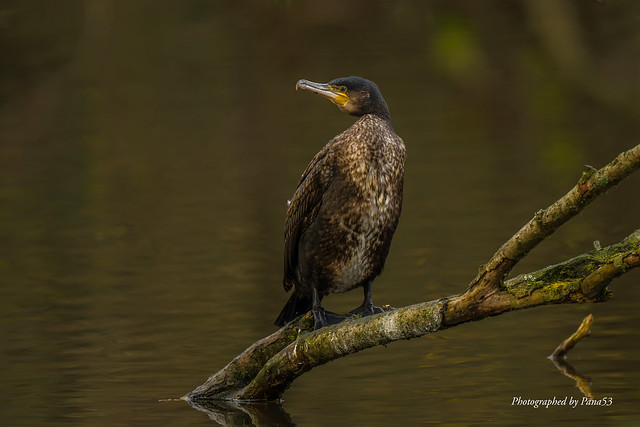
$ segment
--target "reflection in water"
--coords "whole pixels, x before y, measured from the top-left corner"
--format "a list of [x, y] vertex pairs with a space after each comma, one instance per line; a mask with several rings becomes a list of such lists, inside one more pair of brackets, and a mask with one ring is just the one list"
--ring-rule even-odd
[[576, 385], [582, 393], [582, 394], [590, 399], [594, 399], [594, 395], [591, 389], [592, 382], [590, 378], [582, 375], [577, 372], [570, 363], [563, 358], [556, 358], [548, 357], [560, 371], [564, 375], [576, 381]]
[[244, 403], [229, 401], [207, 401], [205, 402], [188, 402], [191, 406], [200, 411], [204, 412], [214, 421], [223, 426], [251, 425], [260, 426], [266, 425], [271, 426], [292, 426], [296, 425], [291, 419], [290, 415], [284, 410], [281, 403], [277, 402], [264, 402]]

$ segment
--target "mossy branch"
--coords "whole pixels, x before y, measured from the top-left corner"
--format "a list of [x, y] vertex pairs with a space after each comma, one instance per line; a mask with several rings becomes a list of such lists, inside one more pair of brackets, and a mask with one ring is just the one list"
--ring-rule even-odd
[[499, 290], [500, 285], [506, 276], [521, 259], [540, 242], [552, 234], [557, 228], [576, 215], [597, 197], [640, 168], [640, 144], [631, 149], [618, 155], [615, 159], [601, 169], [597, 170], [589, 166], [583, 173], [577, 184], [562, 197], [550, 206], [543, 210], [539, 210], [532, 219], [507, 241], [499, 249], [471, 282], [467, 291], [448, 305], [448, 318], [459, 322], [463, 322], [487, 315], [492, 313], [475, 312], [469, 309], [477, 305], [480, 310], [485, 306], [481, 302], [486, 296]]
[[551, 206], [536, 213], [533, 219], [504, 244], [481, 270], [463, 294], [426, 302], [312, 331], [313, 323], [309, 313], [251, 346], [208, 380], [183, 398], [193, 404], [208, 400], [230, 400], [243, 401], [278, 400], [297, 377], [317, 366], [364, 349], [402, 339], [410, 339], [462, 323], [514, 310], [555, 303], [580, 303], [606, 301], [611, 295], [606, 286], [611, 280], [632, 268], [640, 266], [640, 228], [619, 243], [581, 255], [568, 261], [504, 281], [513, 266], [541, 241], [581, 210], [594, 199], [640, 167], [640, 144], [630, 150], [621, 154], [608, 165], [597, 171], [589, 169], [573, 189]]

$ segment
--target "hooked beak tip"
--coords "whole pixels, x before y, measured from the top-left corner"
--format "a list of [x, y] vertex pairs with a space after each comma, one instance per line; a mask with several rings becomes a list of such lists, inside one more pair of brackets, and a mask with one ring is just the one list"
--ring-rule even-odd
[[303, 89], [307, 86], [307, 80], [301, 79], [296, 82], [296, 90]]

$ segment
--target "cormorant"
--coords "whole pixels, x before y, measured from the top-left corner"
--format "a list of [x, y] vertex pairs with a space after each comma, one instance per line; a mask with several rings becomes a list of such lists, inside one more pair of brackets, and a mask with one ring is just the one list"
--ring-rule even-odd
[[372, 281], [382, 272], [401, 211], [406, 150], [403, 141], [394, 131], [387, 105], [375, 83], [360, 77], [351, 76], [335, 79], [325, 84], [301, 80], [296, 83], [296, 89], [308, 90], [329, 99], [341, 110], [359, 118], [352, 126], [329, 141], [315, 156], [305, 170], [289, 203], [285, 219], [284, 288], [287, 292], [294, 286], [293, 293], [274, 324], [281, 326], [311, 309], [316, 329], [342, 320], [346, 317], [323, 310], [321, 299], [330, 293], [345, 292], [358, 287], [364, 287], [364, 300], [361, 306], [347, 314], [365, 316], [383, 311], [372, 303]]

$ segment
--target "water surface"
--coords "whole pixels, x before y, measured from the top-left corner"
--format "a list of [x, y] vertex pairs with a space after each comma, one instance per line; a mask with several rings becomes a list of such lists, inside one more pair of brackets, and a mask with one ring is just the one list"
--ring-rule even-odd
[[[283, 2], [129, 1], [0, 2], [0, 228], [0, 302], [2, 328], [0, 418], [9, 425], [171, 425], [212, 424], [208, 415], [174, 400], [193, 389], [254, 341], [276, 330], [271, 324], [288, 297], [281, 288], [283, 215], [300, 173], [325, 142], [353, 122], [324, 100], [294, 90], [298, 78], [324, 81], [350, 73], [376, 80], [389, 105], [395, 126], [408, 148], [403, 214], [385, 270], [374, 286], [375, 302], [400, 306], [462, 292], [481, 264], [538, 210], [549, 205], [575, 184], [586, 164], [600, 167], [638, 142], [639, 50], [637, 2], [525, 3], [505, 6], [502, 2]], [[373, 349], [316, 368], [296, 381], [279, 408], [247, 409], [256, 416], [301, 425], [408, 425], [441, 422], [457, 425], [524, 422], [623, 425], [639, 423], [639, 273], [634, 270], [611, 284], [616, 296], [606, 304], [546, 306], [467, 324], [415, 340]], [[599, 199], [532, 252], [515, 271], [531, 271], [593, 249], [594, 239], [608, 246], [638, 228], [640, 176], [633, 176]], [[592, 335], [569, 354], [577, 372], [591, 378], [594, 395], [614, 398], [611, 407], [539, 408], [511, 406], [513, 398], [582, 397], [580, 390], [545, 358], [590, 312], [596, 316]], [[362, 295], [356, 291], [327, 298], [326, 306], [339, 312], [358, 305]], [[235, 424], [251, 418], [221, 410], [215, 419]]]

